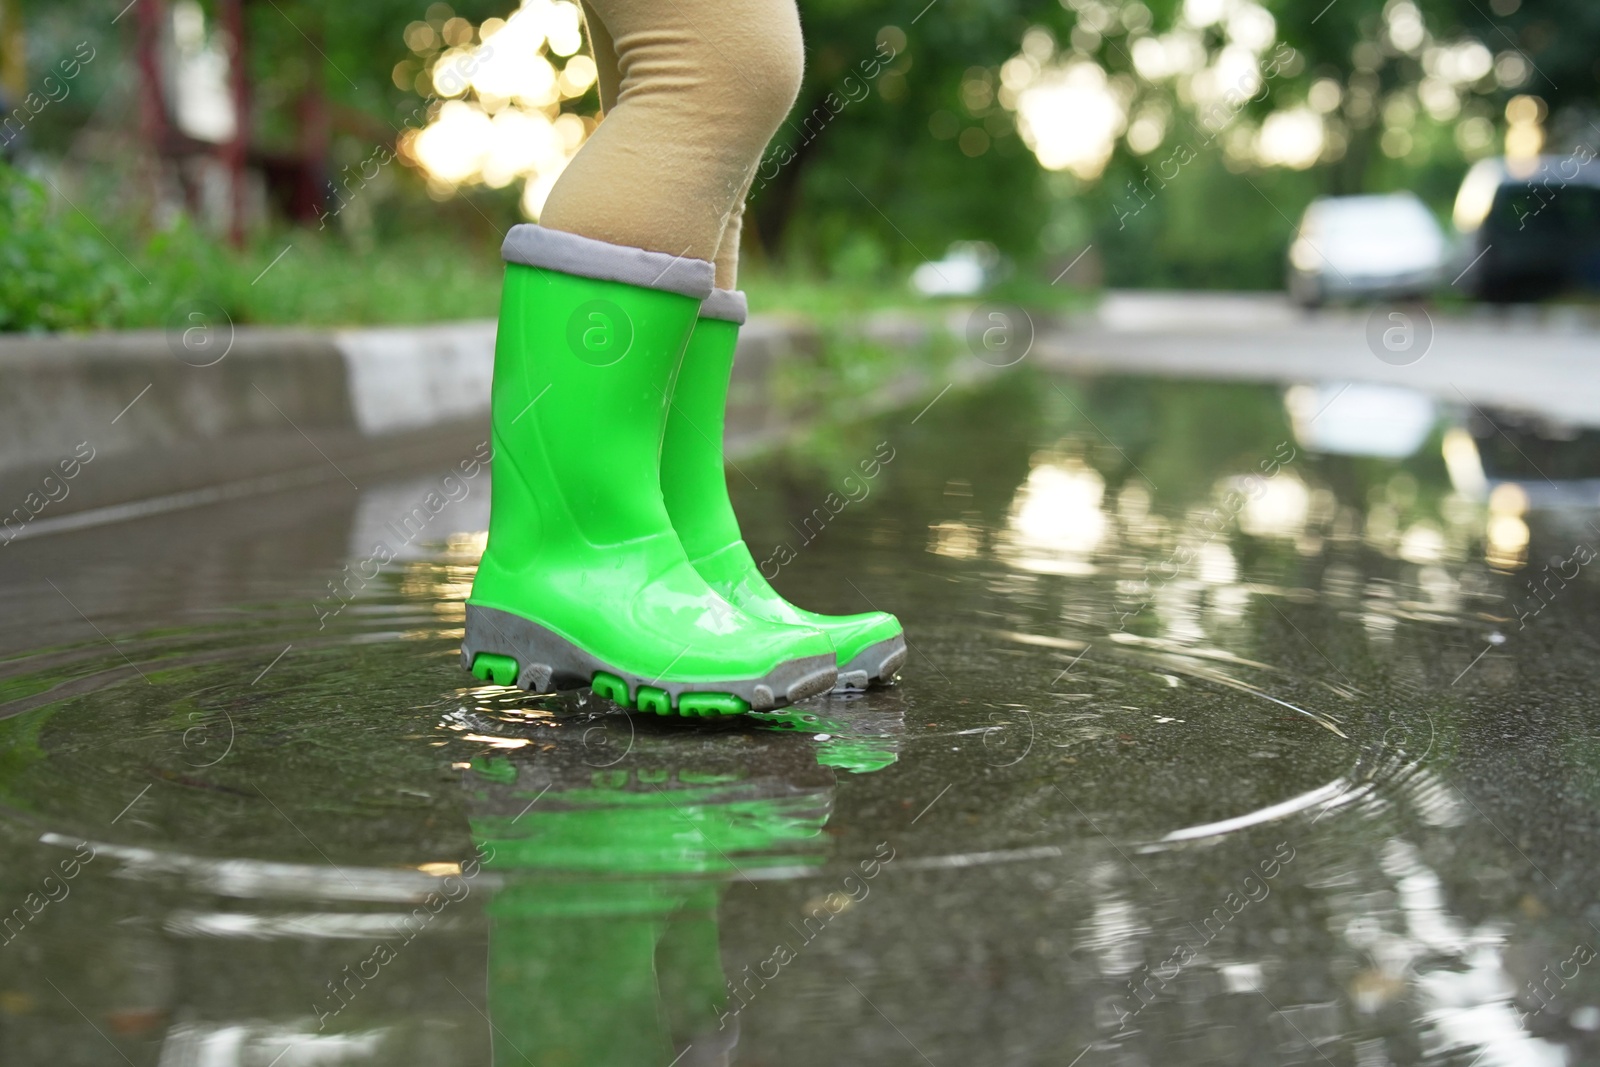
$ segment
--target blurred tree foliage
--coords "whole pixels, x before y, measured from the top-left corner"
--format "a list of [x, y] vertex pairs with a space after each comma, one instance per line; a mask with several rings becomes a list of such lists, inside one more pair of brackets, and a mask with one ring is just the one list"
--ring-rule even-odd
[[[1044, 171], [1016, 135], [1013, 118], [992, 95], [963, 89], [994, 75], [1033, 25], [1045, 28], [1069, 52], [1139, 81], [1130, 51], [1134, 25], [1153, 35], [1172, 30], [1184, 9], [1183, 0], [1064, 0], [1060, 3], [964, 0], [888, 4], [801, 0], [811, 62], [794, 118], [814, 113], [856, 57], [867, 56], [885, 35], [906, 43], [868, 100], [845, 107], [757, 197], [753, 207], [759, 237], [768, 251], [817, 263], [869, 261], [862, 247], [900, 265], [939, 255], [952, 240], [988, 240], [1020, 259], [1063, 259], [1092, 241], [1103, 260], [1107, 282], [1124, 285], [1273, 286], [1279, 283], [1282, 254], [1300, 212], [1314, 195], [1410, 188], [1445, 214], [1470, 158], [1452, 135], [1451, 122], [1434, 122], [1416, 102], [1417, 85], [1427, 76], [1425, 47], [1404, 51], [1385, 39], [1397, 0], [1264, 0], [1280, 41], [1298, 55], [1238, 117], [1258, 125], [1272, 110], [1303, 105], [1313, 82], [1329, 79], [1342, 89], [1346, 113], [1358, 94], [1375, 103], [1367, 115], [1338, 114], [1347, 143], [1339, 157], [1302, 170], [1229, 164], [1218, 137], [1132, 219], [1118, 218], [1131, 205], [1129, 183], [1139, 184], [1176, 143], [1198, 144], [1196, 120], [1176, 99], [1162, 145], [1141, 157], [1122, 138], [1098, 181]], [[1495, 152], [1506, 101], [1517, 92], [1537, 95], [1551, 111], [1549, 151], [1600, 142], [1593, 119], [1600, 96], [1600, 6], [1589, 0], [1417, 0], [1429, 44], [1477, 40], [1498, 58], [1525, 56], [1525, 80], [1515, 88], [1480, 83], [1461, 111], [1493, 122]], [[1409, 151], [1391, 157], [1378, 149], [1386, 126], [1382, 109], [1397, 99], [1413, 113]], [[1226, 42], [1219, 25], [1204, 31], [1204, 43], [1213, 58]], [[1073, 31], [1110, 22], [1103, 32]]]
[[[1107, 282], [1120, 285], [1275, 286], [1294, 220], [1318, 194], [1413, 188], [1443, 215], [1471, 158], [1499, 151], [1506, 101], [1519, 92], [1541, 99], [1550, 152], [1600, 140], [1595, 122], [1600, 65], [1600, 5], [1590, 0], [1010, 0], [799, 0], [807, 39], [807, 73], [799, 100], [757, 176], [747, 226], [754, 251], [775, 267], [827, 271], [856, 283], [886, 282], [959, 240], [990, 241], [1025, 267], [1052, 273], [1091, 243]], [[515, 0], [455, 0], [452, 5], [406, 0], [327, 4], [304, 0], [247, 3], [256, 129], [267, 146], [294, 141], [298, 102], [314, 84], [330, 103], [338, 159], [353, 159], [427, 117], [423, 99], [408, 87], [406, 25], [458, 14], [474, 21], [511, 14]], [[1237, 127], [1258, 131], [1273, 113], [1306, 108], [1315, 83], [1337, 86], [1337, 102], [1323, 111], [1340, 147], [1304, 168], [1263, 165], [1230, 148], [1230, 133], [1206, 137], [1179, 81], [1145, 78], [1134, 61], [1137, 40], [1189, 27], [1212, 65], [1231, 43], [1229, 16], [1243, 5], [1271, 13], [1274, 47], [1294, 50], [1258, 96], [1237, 108]], [[1127, 97], [1125, 109], [1165, 108], [1159, 141], [1135, 151], [1124, 128], [1098, 174], [1044, 169], [1018, 132], [1016, 109], [1004, 100], [1002, 69], [1032, 31], [1048, 33], [1051, 64], [1092, 61]], [[30, 64], [43, 69], [75, 37], [88, 34], [122, 56], [95, 71], [100, 93], [135, 91], [130, 15], [111, 27], [104, 0], [21, 0], [29, 30]], [[1460, 114], [1444, 116], [1419, 102], [1433, 47], [1476, 40], [1494, 57], [1494, 71], [1461, 88]], [[444, 217], [416, 195], [404, 224], [426, 217], [516, 219], [515, 196], [465, 189], [466, 209]], [[1183, 144], [1196, 149], [1178, 176], [1153, 189], [1148, 179]], [[59, 110], [59, 118], [87, 122], [92, 104], [87, 90]], [[1408, 47], [1398, 36], [1411, 10], [1420, 18], [1424, 43]], [[1209, 21], [1195, 12], [1210, 7], [1223, 14]], [[215, 0], [201, 4], [214, 20]]]

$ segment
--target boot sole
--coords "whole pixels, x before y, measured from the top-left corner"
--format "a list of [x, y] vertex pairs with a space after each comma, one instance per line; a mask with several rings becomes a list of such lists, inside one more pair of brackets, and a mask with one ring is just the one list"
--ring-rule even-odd
[[514, 613], [468, 603], [461, 654], [463, 667], [480, 679], [537, 693], [588, 688], [624, 707], [660, 715], [712, 718], [749, 711], [769, 711], [831, 690], [837, 677], [835, 657], [826, 654], [784, 661], [760, 677], [700, 682], [666, 682], [633, 674], [609, 664], [543, 626]]
[[896, 674], [906, 661], [907, 649], [903, 633], [891, 638], [876, 642], [864, 649], [839, 669], [834, 691], [863, 690], [872, 687], [892, 685]]

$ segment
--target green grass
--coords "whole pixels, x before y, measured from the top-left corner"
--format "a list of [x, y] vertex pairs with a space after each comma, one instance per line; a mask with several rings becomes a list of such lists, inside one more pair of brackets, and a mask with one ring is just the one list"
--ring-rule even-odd
[[340, 241], [323, 239], [302, 230], [280, 235], [275, 243], [263, 243], [231, 264], [223, 304], [241, 322], [326, 326], [369, 324], [401, 324], [494, 317], [498, 310], [502, 269], [497, 249], [477, 249], [443, 238], [417, 237], [386, 243], [360, 253]]
[[[111, 217], [90, 218], [39, 182], [0, 164], [0, 332], [45, 332], [172, 327], [200, 301], [218, 306], [236, 324], [339, 326], [417, 323], [494, 317], [502, 283], [497, 243], [446, 228], [406, 232], [362, 246], [332, 232], [290, 227], [256, 235], [247, 247], [237, 250], [181, 218], [165, 231], [150, 233]], [[861, 321], [879, 312], [921, 320], [937, 333], [953, 313], [985, 301], [1019, 304], [1034, 312], [1061, 312], [1084, 306], [1086, 295], [1020, 273], [980, 298], [954, 301], [923, 298], [911, 289], [904, 274], [849, 272], [838, 278], [756, 269], [740, 280], [755, 312], [791, 314], [812, 321], [823, 334], [828, 357], [848, 360], [850, 373], [881, 377], [859, 364], [897, 357], [859, 338]], [[95, 198], [79, 195], [76, 203], [87, 207]]]
[[180, 321], [197, 300], [218, 305], [235, 323], [324, 326], [423, 322], [494, 316], [499, 300], [501, 265], [495, 245], [479, 246], [444, 232], [408, 235], [361, 248], [340, 237], [301, 227], [257, 236], [247, 248], [233, 249], [182, 219], [166, 230], [144, 234], [111, 218], [91, 218], [32, 179], [0, 164], [0, 331], [32, 332], [163, 327]]

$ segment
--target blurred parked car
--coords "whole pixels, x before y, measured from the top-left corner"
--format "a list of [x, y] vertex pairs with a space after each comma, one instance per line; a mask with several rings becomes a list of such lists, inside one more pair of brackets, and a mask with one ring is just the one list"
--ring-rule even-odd
[[1461, 237], [1456, 270], [1461, 273], [1461, 288], [1481, 299], [1497, 302], [1529, 301], [1574, 289], [1600, 290], [1600, 165], [1594, 164], [1594, 151], [1581, 148], [1569, 156], [1546, 156], [1509, 163], [1503, 158], [1482, 159], [1470, 169], [1461, 186], [1454, 207], [1454, 224]]
[[1416, 297], [1437, 285], [1448, 251], [1442, 228], [1417, 196], [1408, 192], [1384, 195], [1325, 197], [1313, 201], [1306, 210], [1288, 254], [1288, 290], [1293, 302], [1311, 308], [1333, 299]]

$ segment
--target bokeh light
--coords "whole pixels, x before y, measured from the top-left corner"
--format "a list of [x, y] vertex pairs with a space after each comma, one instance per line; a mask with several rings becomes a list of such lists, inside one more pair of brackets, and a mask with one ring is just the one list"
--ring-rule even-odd
[[[1043, 167], [1093, 181], [1105, 171], [1121, 138], [1132, 155], [1145, 157], [1165, 144], [1216, 141], [1230, 170], [1265, 168], [1304, 169], [1342, 159], [1355, 131], [1376, 126], [1378, 148], [1388, 157], [1420, 160], [1451, 142], [1469, 161], [1481, 159], [1497, 148], [1494, 122], [1483, 96], [1525, 83], [1529, 75], [1527, 58], [1514, 49], [1497, 55], [1476, 38], [1438, 39], [1415, 0], [1390, 0], [1352, 48], [1353, 73], [1347, 79], [1326, 74], [1304, 83], [1305, 57], [1280, 39], [1276, 17], [1258, 0], [1184, 0], [1169, 16], [1169, 26], [1138, 0], [1060, 0], [1077, 18], [1064, 44], [1044, 25], [1028, 27], [1018, 52], [999, 66], [998, 103], [1014, 113], [1018, 132]], [[1507, 155], [1535, 155], [1545, 140], [1538, 123], [1510, 118]], [[977, 87], [980, 69], [965, 75], [963, 97]], [[1378, 73], [1402, 63], [1398, 85]], [[1429, 123], [1452, 131], [1445, 139], [1432, 135]]]
[[[462, 186], [480, 185], [498, 189], [522, 182], [521, 208], [526, 216], [535, 220], [555, 182], [595, 126], [594, 108], [582, 106], [599, 77], [594, 59], [583, 53], [581, 9], [566, 0], [527, 0], [506, 19], [490, 18], [477, 27], [456, 16], [438, 26], [418, 21], [407, 26], [403, 40], [423, 63], [417, 78], [418, 90], [439, 99], [430, 109], [426, 126], [401, 138], [402, 156], [423, 170], [435, 195], [448, 196]], [[396, 67], [397, 85], [413, 60]]]

